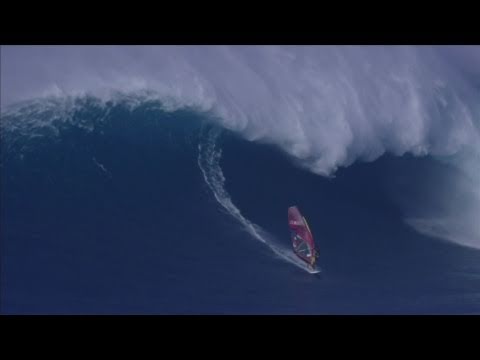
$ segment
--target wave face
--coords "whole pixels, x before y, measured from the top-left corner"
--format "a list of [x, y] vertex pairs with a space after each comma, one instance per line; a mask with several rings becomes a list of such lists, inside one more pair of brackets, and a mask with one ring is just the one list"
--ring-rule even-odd
[[[480, 188], [478, 107], [479, 47], [238, 47], [2, 47], [2, 164], [2, 295], [4, 312], [15, 313], [367, 313], [478, 312], [480, 230], [477, 219], [480, 212]], [[286, 208], [297, 203], [305, 214], [321, 248], [322, 282], [306, 272], [291, 252], [286, 225]]]

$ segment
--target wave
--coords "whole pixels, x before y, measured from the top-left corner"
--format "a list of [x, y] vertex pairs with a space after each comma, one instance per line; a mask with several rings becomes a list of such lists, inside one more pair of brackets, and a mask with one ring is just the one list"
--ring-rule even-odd
[[[2, 47], [2, 73], [1, 88], [2, 118], [14, 112], [23, 112], [24, 120], [8, 122], [23, 132], [43, 136], [37, 130], [40, 123], [45, 131], [56, 131], [58, 121], [72, 121], [86, 128], [94, 126], [81, 116], [72, 117], [84, 104], [77, 99], [87, 99], [104, 109], [103, 116], [107, 116], [112, 103], [124, 103], [133, 108], [145, 103], [156, 104], [166, 111], [189, 108], [204, 114], [211, 114], [218, 124], [241, 135], [248, 140], [273, 144], [288, 154], [294, 162], [321, 176], [333, 176], [338, 168], [348, 166], [357, 160], [372, 161], [389, 152], [398, 156], [408, 153], [418, 156], [432, 155], [440, 159], [447, 158], [459, 167], [456, 179], [449, 188], [438, 189], [438, 197], [451, 199], [450, 192], [468, 192], [478, 199], [480, 147], [480, 69], [478, 62], [480, 47], [390, 46], [141, 46], [90, 46], [10, 47]], [[469, 239], [468, 243], [480, 248], [480, 238], [475, 219], [480, 211], [480, 200], [470, 206], [466, 215], [462, 201], [453, 200], [449, 205], [451, 214], [462, 212]], [[423, 221], [442, 222], [442, 216], [434, 212], [418, 217]], [[450, 228], [448, 238], [465, 245], [465, 234], [455, 235], [456, 229]], [[47, 98], [28, 103], [18, 104], [20, 100], [31, 99], [39, 96]], [[41, 106], [46, 117], [38, 117]], [[467, 186], [466, 176], [473, 179]], [[406, 219], [413, 219], [412, 214], [406, 214]]]
[[16, 99], [42, 94], [58, 96], [90, 94], [107, 102], [116, 93], [145, 93], [162, 100], [163, 105], [171, 109], [193, 106], [204, 111], [213, 111], [223, 126], [242, 134], [245, 138], [276, 144], [313, 172], [324, 175], [330, 174], [340, 166], [347, 166], [357, 159], [374, 160], [387, 151], [401, 156], [405, 153], [444, 155], [454, 154], [466, 146], [480, 143], [478, 124], [479, 106], [478, 71], [465, 74], [465, 61], [460, 64], [451, 59], [468, 59], [480, 53], [479, 47], [454, 49], [440, 47], [374, 46], [370, 47], [294, 46], [272, 46], [200, 47], [192, 46], [110, 47], [56, 46], [50, 47], [5, 47], [2, 52], [2, 103], [11, 103]]

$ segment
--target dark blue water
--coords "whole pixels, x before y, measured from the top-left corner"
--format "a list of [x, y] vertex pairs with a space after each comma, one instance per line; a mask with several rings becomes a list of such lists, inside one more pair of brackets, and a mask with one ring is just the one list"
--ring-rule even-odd
[[358, 163], [338, 171], [334, 178], [321, 177], [299, 167], [274, 146], [249, 142], [225, 130], [216, 141], [223, 154], [220, 163], [225, 179], [225, 189], [243, 216], [261, 227], [280, 243], [288, 247], [287, 207], [296, 203], [307, 218], [320, 250], [321, 275], [312, 275], [276, 256], [266, 245], [254, 238], [217, 202], [199, 167], [199, 145], [207, 141], [207, 134], [214, 125], [209, 116], [190, 109], [172, 112], [160, 111], [157, 104], [147, 102], [133, 109], [122, 103], [101, 106], [93, 99], [77, 100], [74, 110], [59, 115], [55, 106], [32, 112], [36, 105], [25, 105], [24, 111], [2, 115], [1, 228], [1, 312], [12, 314], [381, 314], [465, 313], [480, 312], [480, 252], [420, 235], [405, 224], [401, 202], [420, 203], [429, 191], [425, 178], [449, 169], [431, 158], [393, 157], [386, 155], [372, 163]]

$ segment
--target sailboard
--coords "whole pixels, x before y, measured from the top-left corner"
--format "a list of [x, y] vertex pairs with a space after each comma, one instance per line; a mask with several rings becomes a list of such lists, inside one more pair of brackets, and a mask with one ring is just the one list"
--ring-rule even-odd
[[288, 208], [288, 221], [294, 253], [307, 264], [310, 270], [314, 272], [319, 272], [316, 265], [318, 257], [318, 252], [316, 248], [312, 233], [304, 216], [300, 212], [297, 206], [292, 206]]

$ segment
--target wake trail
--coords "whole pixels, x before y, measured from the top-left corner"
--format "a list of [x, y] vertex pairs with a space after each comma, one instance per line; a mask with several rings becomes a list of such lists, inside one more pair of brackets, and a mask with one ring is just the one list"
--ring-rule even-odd
[[243, 216], [240, 211], [232, 201], [230, 196], [225, 188], [225, 178], [220, 165], [220, 161], [222, 153], [221, 149], [217, 148], [216, 141], [221, 134], [221, 130], [216, 128], [212, 128], [207, 133], [205, 142], [200, 141], [198, 147], [199, 151], [198, 164], [203, 175], [206, 183], [212, 192], [217, 201], [230, 216], [237, 220], [250, 235], [270, 248], [279, 258], [292, 264], [310, 273], [316, 273], [318, 270], [313, 271], [289, 249], [276, 241], [274, 237], [255, 223], [253, 223]]

